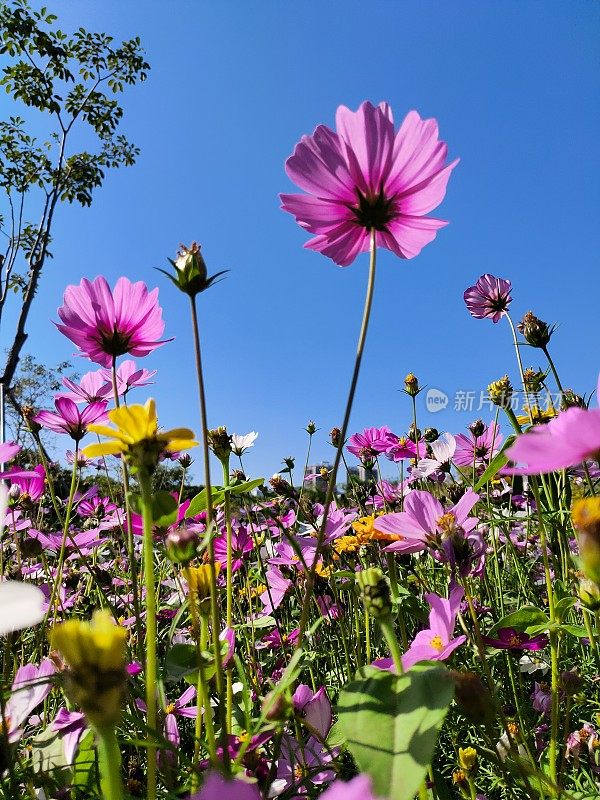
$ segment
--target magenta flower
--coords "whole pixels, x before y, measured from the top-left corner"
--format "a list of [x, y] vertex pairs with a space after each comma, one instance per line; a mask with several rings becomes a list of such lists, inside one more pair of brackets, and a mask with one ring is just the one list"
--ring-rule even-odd
[[420, 458], [426, 455], [427, 446], [425, 441], [421, 439], [418, 443], [418, 448], [414, 441], [409, 438], [404, 437], [397, 437], [395, 442], [389, 446], [385, 453], [386, 457], [390, 460], [397, 462], [406, 459], [414, 459], [416, 457]]
[[377, 800], [372, 790], [372, 781], [369, 776], [362, 774], [352, 778], [349, 782], [344, 782], [338, 779], [320, 796], [320, 800]]
[[384, 426], [380, 428], [373, 427], [364, 429], [361, 433], [355, 433], [349, 439], [347, 445], [347, 449], [357, 457], [362, 460], [366, 460], [371, 459], [382, 453], [385, 453], [391, 447], [398, 442], [398, 437], [393, 434], [389, 427]]
[[83, 356], [107, 368], [111, 367], [114, 359], [127, 353], [141, 357], [147, 355], [165, 342], [160, 340], [164, 330], [161, 308], [158, 304], [158, 288], [150, 292], [142, 281], [133, 283], [124, 277], [119, 278], [112, 292], [104, 276], [100, 276], [91, 281], [84, 278], [78, 286], [68, 286], [64, 294], [63, 304], [57, 312], [63, 324], [57, 324], [58, 329], [74, 342]]
[[464, 293], [464, 299], [470, 314], [474, 317], [480, 319], [489, 318], [495, 323], [499, 322], [512, 300], [510, 293], [512, 286], [509, 280], [496, 277], [490, 274], [484, 274], [478, 280], [475, 285], [468, 288]]
[[12, 487], [18, 487], [17, 500], [21, 502], [28, 500], [35, 502], [43, 496], [45, 484], [45, 470], [43, 465], [39, 465], [32, 471], [22, 471], [17, 466], [4, 473], [0, 473], [0, 479], [7, 479], [11, 484], [11, 495], [13, 495]]
[[294, 693], [292, 699], [294, 708], [304, 719], [311, 732], [316, 731], [322, 740], [326, 739], [332, 725], [332, 708], [324, 686], [320, 687], [316, 693], [313, 693], [310, 687], [304, 684], [300, 684]]
[[498, 649], [502, 649], [517, 652], [525, 650], [539, 650], [544, 648], [548, 642], [547, 636], [540, 634], [533, 637], [524, 632], [517, 631], [513, 628], [499, 628], [496, 638], [487, 636], [482, 637], [485, 643]]
[[[546, 424], [536, 425], [528, 432], [518, 437], [513, 445], [506, 450], [507, 457], [514, 462], [525, 464], [525, 466], [513, 468], [506, 468], [502, 471], [507, 474], [540, 474], [577, 465], [589, 458], [598, 459], [600, 452], [600, 409], [587, 410], [576, 407], [572, 407], [560, 413]], [[600, 378], [597, 386], [600, 392]]]
[[189, 796], [189, 800], [261, 800], [261, 795], [256, 784], [250, 783], [240, 779], [227, 780], [219, 773], [215, 771], [208, 774], [200, 792], [193, 795]]
[[262, 613], [267, 615], [272, 613], [282, 602], [287, 592], [292, 585], [292, 581], [284, 577], [279, 567], [276, 566], [269, 569], [266, 573], [266, 577], [268, 588], [260, 595], [260, 599], [264, 607]]
[[440, 204], [444, 197], [449, 176], [459, 159], [446, 166], [447, 145], [438, 138], [438, 126], [435, 119], [422, 119], [416, 111], [410, 111], [396, 133], [391, 110], [387, 102], [374, 106], [367, 101], [355, 112], [341, 105], [336, 112], [336, 132], [320, 124], [311, 136], [303, 136], [286, 163], [287, 176], [308, 194], [281, 194], [282, 208], [294, 215], [299, 225], [317, 235], [304, 246], [324, 254], [342, 266], [349, 266], [360, 253], [369, 250], [371, 229], [376, 231], [376, 244], [391, 251], [401, 258], [413, 258], [435, 237], [437, 230], [446, 225], [445, 221], [424, 216]]
[[54, 720], [51, 724], [51, 729], [57, 732], [62, 741], [65, 762], [68, 766], [73, 763], [78, 745], [87, 728], [84, 714], [80, 712], [70, 711], [63, 707], [57, 713]]
[[[471, 431], [469, 435], [457, 434], [455, 438], [456, 446], [453, 460], [456, 465], [461, 467], [486, 466], [500, 448], [503, 438], [496, 423], [492, 423], [488, 426], [480, 423], [483, 431], [479, 434]], [[477, 430], [474, 424], [471, 429]]]
[[479, 499], [479, 495], [469, 489], [451, 509], [445, 510], [440, 501], [428, 492], [415, 489], [407, 495], [404, 501], [404, 511], [386, 514], [376, 518], [374, 524], [375, 530], [394, 535], [399, 538], [383, 549], [389, 552], [415, 553], [425, 549], [430, 544], [437, 546], [439, 538], [459, 528], [465, 533], [471, 532], [478, 522], [477, 518], [467, 516]]
[[71, 391], [65, 393], [61, 393], [60, 397], [66, 397], [76, 403], [92, 403], [109, 398], [112, 394], [111, 377], [107, 379], [102, 370], [98, 370], [85, 373], [78, 384], [65, 377], [62, 378], [62, 384]]
[[86, 435], [88, 425], [107, 419], [107, 401], [101, 401], [90, 404], [81, 410], [70, 398], [58, 396], [55, 400], [56, 413], [45, 410], [39, 412], [32, 419], [38, 424], [57, 433], [65, 433], [78, 442]]
[[402, 666], [406, 670], [419, 661], [432, 660], [444, 661], [461, 645], [466, 641], [466, 636], [462, 635], [454, 639], [452, 638], [457, 616], [463, 595], [463, 588], [455, 585], [451, 590], [448, 600], [435, 594], [426, 594], [425, 597], [431, 609], [429, 617], [429, 628], [418, 633], [411, 644], [409, 649], [402, 657]]
[[14, 458], [18, 453], [21, 449], [21, 446], [13, 442], [6, 442], [4, 443], [0, 443], [0, 465], [6, 464]]

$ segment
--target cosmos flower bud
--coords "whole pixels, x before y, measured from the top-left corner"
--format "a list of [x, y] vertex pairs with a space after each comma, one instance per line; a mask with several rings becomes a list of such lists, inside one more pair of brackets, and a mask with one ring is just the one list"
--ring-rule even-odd
[[477, 751], [472, 747], [465, 748], [459, 748], [458, 758], [461, 769], [468, 773], [472, 771], [476, 765], [477, 761]]
[[314, 421], [310, 420], [307, 425], [305, 430], [310, 436], [314, 435], [317, 429]]
[[468, 428], [472, 435], [477, 438], [477, 437], [482, 436], [485, 431], [486, 427], [484, 422], [480, 418], [469, 425]]
[[462, 713], [474, 724], [481, 724], [492, 721], [494, 714], [493, 701], [489, 690], [478, 675], [472, 672], [464, 672], [452, 671], [451, 676], [455, 684], [455, 699]]
[[587, 578], [583, 577], [580, 581], [578, 590], [578, 594], [581, 601], [589, 610], [594, 611], [600, 610], [600, 587], [593, 581]]
[[489, 384], [487, 389], [490, 400], [495, 405], [502, 408], [509, 408], [510, 406], [513, 392], [513, 388], [507, 374], [500, 379]]
[[340, 446], [341, 436], [341, 430], [335, 426], [330, 432], [330, 440], [332, 445], [336, 448]]
[[125, 669], [127, 631], [114, 623], [110, 613], [106, 610], [96, 610], [90, 623], [77, 620], [69, 620], [54, 627], [49, 636], [51, 646], [61, 653], [68, 667], [64, 674], [65, 690], [71, 701], [81, 707], [90, 723], [97, 728], [113, 727], [119, 719], [127, 675]]
[[262, 712], [268, 722], [285, 722], [290, 716], [293, 709], [293, 705], [289, 697], [286, 693], [277, 692], [274, 690], [266, 695], [262, 704]]
[[571, 389], [565, 389], [563, 393], [563, 405], [567, 408], [574, 407], [585, 408], [586, 404], [584, 398], [577, 394]]
[[527, 343], [534, 347], [543, 349], [547, 346], [554, 331], [554, 326], [550, 327], [547, 323], [538, 318], [529, 310], [524, 316], [522, 320], [517, 326], [519, 330], [523, 335]]
[[419, 393], [420, 389], [417, 377], [413, 373], [409, 373], [404, 380], [404, 391], [412, 397], [416, 397]]
[[546, 374], [543, 370], [535, 370], [532, 368], [527, 368], [523, 374], [524, 383], [526, 391], [535, 394], [541, 391]]
[[297, 493], [293, 486], [279, 475], [275, 474], [269, 481], [269, 483], [275, 492], [287, 498], [296, 498]]
[[283, 464], [285, 465], [286, 469], [290, 471], [294, 469], [295, 463], [295, 459], [292, 457], [285, 457], [283, 460]]
[[23, 417], [32, 433], [35, 434], [41, 430], [42, 426], [34, 420], [34, 418], [37, 412], [32, 406], [28, 405], [23, 405], [21, 408], [21, 412]]
[[186, 565], [196, 556], [199, 542], [198, 534], [194, 531], [184, 528], [169, 532], [165, 539], [165, 546], [167, 556], [171, 562]]
[[380, 618], [389, 616], [391, 612], [391, 598], [389, 585], [382, 571], [379, 568], [373, 567], [361, 571], [356, 574], [356, 579], [366, 611], [375, 618]]
[[566, 670], [560, 673], [560, 689], [567, 695], [573, 696], [580, 692], [583, 686], [583, 680], [576, 670]]
[[584, 576], [600, 586], [600, 497], [589, 497], [574, 501], [572, 509], [572, 520], [577, 534], [580, 556], [580, 565]]
[[193, 460], [189, 454], [183, 454], [177, 459], [180, 465], [183, 469], [187, 469], [193, 464]]
[[240, 484], [246, 482], [247, 478], [244, 472], [240, 469], [236, 469], [231, 472], [230, 477], [231, 482], [235, 485]]
[[429, 427], [424, 430], [423, 437], [427, 443], [433, 443], [439, 438], [439, 434], [438, 430], [432, 427]]
[[188, 247], [180, 244], [176, 259], [167, 259], [175, 269], [174, 275], [164, 270], [158, 269], [164, 274], [183, 292], [193, 297], [209, 288], [219, 277], [227, 272], [227, 269], [209, 277], [206, 265], [200, 250], [200, 246], [195, 241]]
[[218, 426], [220, 427], [208, 431], [208, 443], [210, 448], [217, 458], [221, 461], [227, 460], [231, 452], [231, 438], [224, 426]]
[[408, 429], [408, 436], [410, 440], [414, 442], [416, 438], [421, 439], [422, 434], [420, 429], [415, 427], [414, 423], [411, 423]]

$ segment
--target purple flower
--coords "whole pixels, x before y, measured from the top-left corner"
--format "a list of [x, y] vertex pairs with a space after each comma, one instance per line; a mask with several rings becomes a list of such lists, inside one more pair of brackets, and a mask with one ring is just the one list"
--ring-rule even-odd
[[78, 443], [86, 435], [88, 425], [107, 419], [106, 409], [107, 405], [106, 401], [101, 401], [90, 404], [81, 411], [73, 401], [66, 397], [58, 396], [55, 400], [56, 413], [44, 409], [32, 418], [37, 423], [57, 433], [66, 433]]
[[[156, 370], [151, 371], [144, 368], [138, 369], [136, 365], [135, 361], [129, 359], [122, 362], [116, 371], [116, 375], [117, 391], [120, 396], [125, 396], [131, 389], [146, 386], [151, 384], [151, 378], [156, 375]], [[100, 370], [101, 375], [109, 382], [109, 386], [112, 394], [112, 374], [110, 370]]]
[[8, 738], [11, 743], [19, 740], [23, 733], [24, 724], [31, 713], [48, 695], [52, 688], [48, 678], [55, 673], [55, 668], [50, 659], [44, 659], [38, 668], [33, 664], [28, 664], [19, 668], [17, 672], [11, 688], [11, 694], [4, 708], [5, 725], [8, 732]]
[[540, 683], [536, 681], [534, 684], [534, 689], [531, 695], [532, 705], [535, 710], [544, 715], [549, 716], [551, 709], [552, 699], [550, 687], [547, 683]]
[[58, 732], [63, 744], [63, 750], [66, 764], [69, 765], [74, 762], [75, 753], [81, 739], [87, 728], [84, 714], [80, 712], [72, 712], [63, 707], [58, 711], [54, 720], [51, 724], [51, 729]]
[[468, 288], [464, 293], [464, 299], [470, 314], [477, 319], [490, 318], [495, 324], [499, 321], [512, 300], [510, 293], [512, 286], [509, 280], [496, 277], [490, 274], [484, 274], [478, 280], [475, 285]]
[[320, 800], [377, 800], [372, 790], [372, 780], [368, 775], [361, 774], [347, 782], [343, 782], [338, 779], [320, 796]]
[[322, 685], [315, 694], [306, 684], [300, 684], [297, 688], [292, 698], [295, 710], [301, 715], [312, 733], [316, 731], [320, 738], [325, 741], [331, 728], [332, 722], [332, 708], [325, 689]]
[[336, 774], [330, 766], [336, 751], [326, 747], [315, 737], [311, 735], [306, 743], [301, 743], [289, 734], [284, 734], [281, 743], [281, 748], [277, 772], [278, 783], [282, 790], [293, 786], [297, 794], [306, 794], [308, 790], [307, 784], [323, 785], [332, 781]]
[[264, 607], [262, 613], [266, 615], [272, 614], [275, 609], [278, 608], [288, 590], [292, 585], [292, 581], [284, 577], [279, 567], [276, 566], [269, 569], [266, 573], [266, 577], [268, 588], [260, 595], [260, 599]]
[[261, 800], [261, 796], [256, 784], [248, 783], [241, 779], [227, 780], [219, 773], [215, 771], [208, 774], [205, 779], [203, 786], [200, 792], [193, 795], [189, 796], [189, 800]]
[[309, 194], [281, 194], [282, 208], [294, 215], [300, 226], [317, 235], [304, 246], [320, 252], [342, 266], [349, 266], [360, 253], [369, 250], [370, 230], [376, 230], [376, 243], [403, 258], [413, 258], [435, 237], [437, 230], [446, 225], [444, 221], [424, 216], [440, 204], [444, 197], [449, 177], [458, 160], [446, 165], [447, 145], [438, 139], [438, 126], [435, 119], [423, 120], [416, 111], [409, 112], [396, 133], [391, 110], [387, 102], [374, 106], [367, 101], [355, 112], [341, 105], [336, 112], [336, 132], [320, 124], [311, 136], [303, 136], [286, 164], [286, 171], [291, 180]]
[[0, 473], [0, 479], [5, 479], [9, 481], [11, 485], [11, 495], [13, 494], [12, 487], [18, 487], [19, 491], [17, 497], [19, 502], [26, 500], [34, 502], [38, 500], [43, 496], [45, 483], [45, 470], [43, 465], [39, 465], [32, 471], [25, 471], [14, 467], [6, 473]]
[[542, 634], [532, 637], [526, 633], [518, 631], [513, 628], [500, 628], [497, 632], [497, 637], [492, 637], [486, 636], [482, 637], [485, 643], [499, 649], [504, 649], [515, 653], [525, 650], [539, 650], [546, 646], [548, 642], [548, 638]]
[[70, 390], [70, 392], [61, 394], [60, 397], [66, 397], [76, 403], [92, 403], [109, 398], [112, 394], [112, 388], [110, 375], [107, 379], [102, 370], [85, 373], [78, 384], [65, 377], [62, 378], [63, 385]]
[[457, 434], [455, 438], [456, 448], [453, 459], [455, 464], [463, 467], [486, 466], [499, 449], [503, 439], [498, 427], [494, 422], [488, 426], [484, 424], [482, 434], [476, 435], [470, 432], [469, 436], [462, 434]]
[[14, 458], [18, 453], [21, 449], [21, 446], [13, 442], [6, 442], [4, 443], [0, 443], [0, 465], [6, 464]]
[[162, 311], [158, 303], [158, 288], [150, 292], [142, 281], [133, 283], [124, 277], [119, 278], [112, 292], [104, 276], [100, 276], [91, 281], [84, 278], [78, 286], [68, 286], [64, 293], [63, 304], [57, 311], [62, 323], [57, 325], [58, 329], [78, 347], [84, 357], [107, 368], [111, 367], [114, 359], [127, 353], [141, 357], [147, 355], [165, 342], [160, 340], [164, 330]]
[[386, 425], [380, 428], [373, 427], [364, 429], [361, 433], [355, 433], [348, 439], [347, 449], [357, 457], [362, 460], [374, 458], [381, 453], [385, 453], [391, 447], [398, 442], [398, 439]]

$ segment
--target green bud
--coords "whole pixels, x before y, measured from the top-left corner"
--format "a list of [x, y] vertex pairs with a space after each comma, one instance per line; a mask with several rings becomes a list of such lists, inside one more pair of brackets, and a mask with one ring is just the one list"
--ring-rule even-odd
[[391, 611], [391, 598], [389, 584], [380, 568], [373, 567], [361, 571], [356, 574], [356, 579], [366, 611], [375, 618], [382, 618], [390, 615]]
[[168, 259], [170, 263], [175, 269], [175, 274], [160, 269], [158, 270], [164, 274], [183, 292], [193, 297], [209, 288], [218, 278], [229, 270], [221, 271], [208, 278], [207, 268], [197, 243], [193, 242], [188, 248], [181, 244], [175, 260]]
[[310, 436], [314, 435], [317, 429], [314, 421], [310, 420], [307, 425], [305, 430]]
[[208, 443], [211, 450], [220, 461], [225, 461], [229, 456], [231, 452], [231, 438], [224, 426], [218, 426], [220, 427], [208, 431]]
[[404, 391], [412, 397], [416, 397], [419, 393], [420, 389], [417, 377], [413, 373], [409, 373], [404, 380]]
[[182, 528], [171, 532], [165, 537], [165, 546], [167, 556], [171, 562], [186, 565], [195, 558], [199, 542], [199, 538], [197, 533], [186, 528]]
[[534, 347], [543, 349], [547, 346], [554, 331], [554, 326], [550, 327], [547, 323], [538, 318], [530, 311], [524, 315], [522, 320], [518, 325], [518, 329], [523, 335], [528, 344]]

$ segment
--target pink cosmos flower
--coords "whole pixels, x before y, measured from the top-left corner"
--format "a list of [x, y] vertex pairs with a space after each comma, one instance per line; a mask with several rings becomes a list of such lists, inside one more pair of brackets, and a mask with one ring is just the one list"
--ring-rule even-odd
[[406, 670], [419, 661], [432, 660], [445, 660], [461, 645], [466, 641], [466, 636], [462, 635], [454, 639], [452, 638], [457, 616], [463, 595], [463, 588], [455, 585], [450, 592], [450, 597], [446, 599], [432, 593], [426, 594], [425, 598], [431, 609], [429, 617], [429, 628], [419, 632], [402, 658], [402, 666]]
[[106, 420], [107, 401], [101, 401], [93, 403], [80, 410], [74, 402], [66, 397], [58, 396], [55, 400], [56, 413], [45, 410], [39, 412], [32, 418], [38, 424], [57, 433], [66, 433], [78, 443], [87, 433], [87, 425]]
[[422, 458], [412, 469], [411, 474], [411, 478], [416, 479], [421, 479], [429, 476], [439, 470], [447, 470], [452, 462], [456, 448], [456, 439], [449, 433], [444, 433], [435, 441], [431, 444], [432, 458]]
[[158, 288], [150, 292], [142, 281], [133, 283], [124, 277], [119, 278], [112, 292], [104, 276], [100, 276], [91, 281], [84, 278], [78, 286], [68, 286], [64, 293], [63, 304], [57, 311], [63, 324], [57, 324], [58, 329], [74, 342], [83, 356], [107, 368], [111, 367], [114, 358], [127, 353], [141, 357], [147, 355], [165, 342], [159, 340], [165, 328], [161, 308], [158, 304]]
[[10, 461], [18, 454], [21, 449], [21, 446], [13, 442], [6, 442], [4, 443], [0, 443], [0, 465], [4, 465]]
[[509, 280], [496, 277], [490, 274], [484, 274], [478, 280], [475, 285], [468, 288], [464, 293], [464, 299], [470, 314], [477, 319], [489, 318], [495, 323], [499, 322], [512, 300], [510, 293], [512, 286]]
[[377, 800], [372, 789], [372, 781], [370, 776], [362, 774], [352, 778], [349, 782], [344, 782], [338, 779], [320, 796], [320, 800]]
[[69, 711], [63, 706], [57, 713], [55, 718], [51, 724], [51, 729], [57, 732], [62, 741], [65, 763], [68, 765], [73, 764], [76, 751], [80, 741], [87, 729], [86, 721], [83, 713], [74, 711]]
[[379, 428], [373, 427], [364, 429], [361, 433], [355, 433], [349, 439], [347, 445], [347, 449], [357, 457], [362, 460], [376, 457], [378, 455], [385, 452], [399, 440], [386, 425]]
[[61, 383], [70, 391], [66, 393], [61, 393], [60, 397], [66, 397], [76, 403], [92, 403], [109, 398], [112, 394], [111, 377], [107, 379], [102, 370], [98, 370], [85, 373], [78, 384], [64, 376]]
[[415, 553], [423, 550], [440, 535], [448, 532], [450, 527], [461, 528], [464, 533], [469, 533], [477, 524], [478, 518], [468, 516], [480, 496], [470, 489], [461, 498], [450, 510], [445, 510], [440, 501], [428, 492], [415, 489], [407, 495], [404, 501], [404, 511], [386, 514], [376, 518], [374, 524], [375, 530], [398, 536], [398, 540], [384, 548], [385, 551], [392, 552]]
[[[506, 450], [507, 457], [514, 462], [525, 464], [525, 466], [503, 469], [504, 474], [540, 474], [577, 465], [589, 458], [598, 459], [600, 454], [600, 409], [586, 410], [575, 406], [560, 413], [546, 424], [534, 425], [530, 431], [518, 437], [513, 445]], [[600, 393], [600, 378], [597, 389]]]
[[[456, 465], [461, 467], [486, 466], [498, 451], [503, 440], [503, 435], [499, 432], [499, 428], [494, 422], [488, 426], [481, 423], [483, 431], [479, 434], [471, 431], [469, 436], [462, 434], [457, 434], [455, 438], [456, 446], [453, 460]], [[477, 431], [475, 425], [470, 427]]]
[[269, 569], [266, 573], [266, 577], [268, 588], [260, 595], [260, 599], [264, 607], [262, 614], [267, 615], [272, 614], [275, 609], [281, 605], [286, 593], [292, 585], [292, 581], [284, 577], [279, 567], [276, 566]]
[[9, 742], [16, 742], [21, 738], [25, 723], [32, 712], [47, 696], [50, 692], [52, 687], [49, 681], [50, 676], [54, 674], [55, 668], [50, 659], [44, 659], [38, 667], [33, 664], [24, 665], [18, 669], [13, 682], [10, 696], [4, 708], [5, 725], [8, 735]]
[[418, 443], [418, 448], [413, 440], [407, 437], [403, 436], [397, 438], [395, 442], [389, 446], [385, 453], [387, 459], [397, 462], [406, 459], [414, 459], [416, 455], [419, 458], [425, 456], [427, 447], [426, 443], [422, 438]]
[[320, 124], [311, 136], [303, 136], [286, 163], [287, 176], [308, 194], [281, 194], [282, 208], [294, 215], [300, 226], [317, 235], [304, 246], [320, 252], [342, 266], [349, 266], [360, 253], [369, 250], [371, 229], [376, 231], [376, 244], [391, 251], [401, 258], [413, 258], [435, 237], [437, 230], [446, 225], [445, 221], [424, 216], [440, 204], [444, 197], [449, 176], [459, 159], [446, 166], [447, 145], [438, 138], [438, 125], [435, 119], [423, 120], [416, 111], [410, 111], [396, 133], [391, 109], [386, 102], [375, 106], [366, 100], [355, 113], [343, 105], [336, 112], [336, 132]]
[[332, 708], [324, 686], [321, 687], [314, 693], [308, 685], [300, 684], [295, 691], [292, 698], [294, 708], [305, 721], [311, 732], [316, 731], [323, 741], [325, 740], [332, 726]]
[[7, 479], [11, 484], [11, 495], [15, 494], [13, 487], [18, 487], [18, 492], [16, 496], [19, 502], [27, 499], [35, 502], [43, 496], [45, 483], [45, 470], [43, 465], [38, 465], [31, 471], [22, 471], [17, 466], [4, 473], [0, 473], [0, 478]]
[[[126, 395], [132, 388], [143, 387], [151, 384], [151, 378], [156, 375], [156, 370], [148, 370], [144, 368], [138, 369], [135, 361], [128, 359], [120, 364], [116, 372], [117, 391], [120, 396]], [[112, 395], [112, 372], [104, 369], [99, 372], [109, 383], [110, 391]]]
[[261, 800], [261, 795], [255, 783], [249, 783], [241, 779], [227, 780], [219, 773], [215, 771], [208, 774], [204, 781], [203, 787], [200, 792], [190, 796], [188, 800]]

